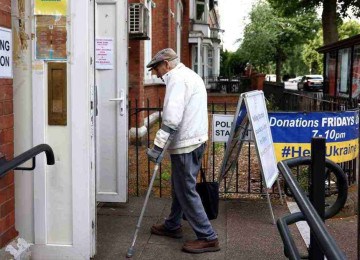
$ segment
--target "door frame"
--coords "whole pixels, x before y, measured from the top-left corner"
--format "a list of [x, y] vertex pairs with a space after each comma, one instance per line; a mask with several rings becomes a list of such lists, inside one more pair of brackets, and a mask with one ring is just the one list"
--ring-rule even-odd
[[[46, 178], [47, 170], [44, 155], [40, 155], [36, 157], [37, 166], [34, 171], [34, 244], [32, 248], [32, 258], [37, 259], [56, 259], [60, 258], [81, 259], [88, 259], [93, 256], [94, 250], [93, 232], [96, 212], [94, 171], [92, 170], [91, 121], [91, 98], [90, 91], [92, 82], [90, 73], [91, 69], [90, 59], [91, 42], [87, 41], [91, 25], [90, 21], [92, 10], [93, 0], [89, 0], [86, 5], [83, 1], [69, 1], [69, 11], [68, 19], [70, 23], [68, 30], [68, 46], [69, 52], [67, 64], [69, 74], [68, 81], [68, 86], [70, 109], [68, 113], [68, 124], [71, 134], [71, 144], [70, 148], [71, 158], [72, 186], [72, 244], [48, 244], [47, 237]], [[46, 72], [39, 76], [36, 72], [32, 72], [33, 114], [33, 145], [47, 142], [46, 123], [47, 107]], [[34, 55], [31, 61], [35, 61]]]
[[[116, 34], [116, 39], [114, 39], [114, 49], [118, 49], [114, 58], [114, 62], [116, 63], [116, 75], [118, 75], [116, 86], [116, 96], [108, 98], [115, 98], [124, 97], [124, 111], [121, 111], [121, 106], [119, 101], [116, 101], [116, 115], [117, 139], [116, 152], [115, 157], [118, 158], [116, 166], [117, 174], [117, 188], [116, 192], [102, 192], [96, 191], [97, 201], [104, 202], [128, 202], [128, 135], [128, 23], [127, 19], [128, 11], [128, 4], [127, 0], [95, 0], [95, 10], [98, 5], [114, 4], [116, 9], [116, 13], [120, 15], [115, 17], [117, 29]], [[98, 181], [101, 175], [99, 167], [96, 167], [96, 180]], [[96, 22], [94, 19], [94, 41], [97, 35], [95, 31], [96, 29]], [[97, 85], [96, 73], [95, 69], [95, 84]], [[97, 93], [100, 90], [101, 86], [97, 86]], [[120, 190], [120, 187], [124, 187], [124, 190]], [[95, 11], [95, 20], [96, 18], [96, 9]], [[98, 132], [96, 129], [94, 133]], [[96, 154], [95, 157], [99, 157]]]

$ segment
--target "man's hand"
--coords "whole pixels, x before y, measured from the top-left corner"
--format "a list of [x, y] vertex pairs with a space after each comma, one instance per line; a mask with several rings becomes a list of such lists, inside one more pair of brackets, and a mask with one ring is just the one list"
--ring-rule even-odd
[[163, 150], [163, 149], [155, 145], [153, 149], [148, 148], [147, 153], [149, 160], [153, 161], [154, 163], [158, 163], [161, 162], [157, 160], [161, 159], [159, 157], [161, 153]]

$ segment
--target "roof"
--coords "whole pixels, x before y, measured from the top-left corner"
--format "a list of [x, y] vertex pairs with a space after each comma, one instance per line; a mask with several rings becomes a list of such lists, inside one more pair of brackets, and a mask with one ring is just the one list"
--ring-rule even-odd
[[360, 44], [360, 34], [358, 35], [356, 35], [343, 40], [338, 41], [327, 45], [325, 45], [317, 49], [316, 50], [320, 53], [324, 53], [343, 48], [350, 47], [357, 44]]

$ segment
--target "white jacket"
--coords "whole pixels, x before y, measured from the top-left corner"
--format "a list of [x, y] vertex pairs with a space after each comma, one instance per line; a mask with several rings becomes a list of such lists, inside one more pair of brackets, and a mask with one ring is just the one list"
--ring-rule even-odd
[[[193, 71], [185, 66], [185, 65], [181, 63], [171, 70], [163, 76], [164, 81], [166, 85], [166, 90], [163, 109], [162, 125], [163, 124], [173, 129], [177, 129], [177, 131], [169, 149], [175, 149], [187, 147], [194, 145], [203, 143], [208, 140], [208, 124], [207, 101], [207, 92], [203, 81], [201, 77]], [[157, 133], [154, 141], [155, 145], [163, 148], [170, 134], [161, 129]]]

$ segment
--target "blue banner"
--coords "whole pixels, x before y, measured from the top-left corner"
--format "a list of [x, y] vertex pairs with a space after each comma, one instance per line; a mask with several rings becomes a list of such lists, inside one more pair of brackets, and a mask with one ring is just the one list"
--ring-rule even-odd
[[301, 112], [277, 112], [269, 113], [269, 119], [276, 156], [278, 161], [300, 156], [310, 156], [311, 146], [311, 137], [325, 137], [327, 146], [326, 156], [335, 162], [343, 162], [351, 160], [358, 156], [359, 144], [358, 140], [359, 136], [359, 110], [354, 111], [330, 112], [311, 112], [307, 113]]

